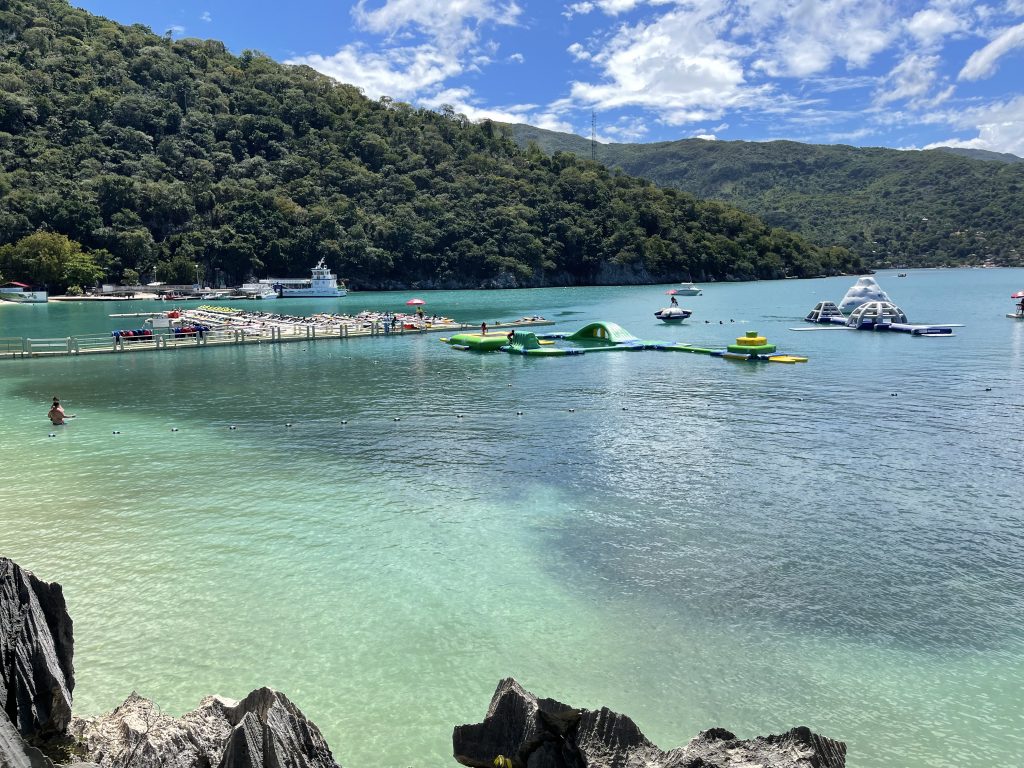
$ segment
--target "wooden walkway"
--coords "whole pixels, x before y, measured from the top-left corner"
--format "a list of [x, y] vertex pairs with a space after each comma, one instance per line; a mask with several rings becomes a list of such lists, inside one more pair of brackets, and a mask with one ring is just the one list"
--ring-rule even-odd
[[[185, 324], [202, 325], [210, 329], [198, 332], [175, 333], [173, 329], [155, 329], [151, 335], [139, 337], [116, 336], [111, 333], [49, 338], [0, 337], [0, 358], [58, 357], [97, 354], [119, 354], [149, 351], [164, 351], [237, 345], [279, 343], [324, 340], [344, 340], [385, 336], [402, 337], [433, 333], [454, 333], [479, 329], [480, 325], [452, 322], [436, 323], [422, 322], [410, 327], [408, 321], [393, 328], [382, 321], [354, 325], [344, 320], [337, 323], [318, 322], [312, 319], [290, 321], [253, 318], [254, 312], [232, 321], [227, 313], [221, 318], [212, 318], [198, 310], [182, 310], [181, 319]], [[524, 318], [519, 320], [488, 324], [488, 329], [500, 330], [516, 327], [554, 325], [551, 320]]]

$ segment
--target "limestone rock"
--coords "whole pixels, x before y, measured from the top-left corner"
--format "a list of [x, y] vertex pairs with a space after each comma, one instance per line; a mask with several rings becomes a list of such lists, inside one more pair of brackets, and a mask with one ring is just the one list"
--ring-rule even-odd
[[71, 717], [71, 702], [74, 683], [72, 621], [68, 614], [60, 585], [43, 582], [7, 558], [0, 557], [0, 706], [19, 733], [29, 742], [42, 743], [63, 736]]
[[53, 768], [52, 762], [48, 759], [37, 749], [27, 744], [4, 712], [0, 712], [0, 768]]
[[540, 699], [525, 690], [511, 677], [499, 682], [483, 723], [457, 726], [453, 734], [454, 756], [459, 763], [474, 768], [492, 768], [498, 755], [507, 758], [513, 768], [750, 768], [845, 768], [845, 744], [813, 734], [806, 728], [795, 728], [783, 735], [740, 740], [724, 729], [706, 730], [684, 747], [665, 753], [647, 739], [631, 719], [604, 708], [595, 711], [574, 709], [552, 699]]
[[254, 690], [241, 703], [215, 696], [205, 697], [198, 708], [178, 718], [165, 715], [151, 701], [134, 693], [114, 711], [101, 717], [74, 719], [70, 730], [83, 746], [87, 757], [101, 768], [114, 768], [129, 765], [133, 768], [279, 768], [339, 768], [320, 732], [285, 695], [267, 688]]

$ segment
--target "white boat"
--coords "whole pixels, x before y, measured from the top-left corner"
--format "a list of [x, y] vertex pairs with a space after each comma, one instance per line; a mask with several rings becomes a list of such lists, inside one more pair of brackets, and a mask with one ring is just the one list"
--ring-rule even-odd
[[258, 283], [244, 283], [237, 291], [237, 298], [260, 300], [270, 300], [277, 299], [280, 294], [269, 285], [265, 285], [262, 281]]
[[277, 293], [280, 298], [335, 298], [347, 295], [347, 290], [343, 284], [339, 286], [337, 278], [330, 270], [321, 259], [316, 266], [311, 269], [311, 275], [310, 279], [294, 278], [271, 278], [260, 280], [260, 284], [268, 287]]
[[672, 306], [663, 308], [654, 313], [655, 317], [664, 322], [669, 323], [678, 323], [688, 318], [692, 315], [692, 311], [676, 306]]
[[692, 282], [679, 283], [679, 287], [675, 288], [676, 295], [689, 296], [699, 296], [703, 291]]
[[44, 290], [33, 290], [26, 284], [15, 282], [8, 282], [0, 287], [0, 300], [4, 300], [16, 303], [48, 303], [48, 293]]

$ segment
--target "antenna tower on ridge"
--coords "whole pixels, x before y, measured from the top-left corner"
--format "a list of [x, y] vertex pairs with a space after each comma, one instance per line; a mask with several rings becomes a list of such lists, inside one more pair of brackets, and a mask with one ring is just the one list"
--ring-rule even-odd
[[592, 110], [591, 131], [591, 160], [596, 162], [596, 112]]

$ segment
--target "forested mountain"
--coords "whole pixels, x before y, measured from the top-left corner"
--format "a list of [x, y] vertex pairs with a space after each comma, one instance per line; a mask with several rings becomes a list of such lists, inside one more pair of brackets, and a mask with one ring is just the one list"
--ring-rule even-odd
[[615, 168], [701, 197], [731, 203], [762, 218], [768, 224], [796, 231], [817, 244], [844, 246], [873, 266], [896, 264], [925, 266], [992, 263], [1004, 265], [1024, 265], [1024, 161], [1012, 155], [947, 148], [924, 151], [907, 151], [834, 145], [812, 145], [781, 141], [760, 143], [712, 141], [693, 139], [651, 144], [594, 144], [580, 136], [552, 132], [525, 125], [502, 126], [523, 147], [532, 142], [545, 151], [573, 152]]
[[0, 6], [0, 268], [6, 279], [69, 284], [81, 274], [59, 266], [82, 246], [109, 281], [136, 274], [172, 282], [192, 283], [197, 267], [207, 281], [237, 283], [249, 276], [304, 276], [321, 257], [355, 288], [505, 285], [512, 286], [797, 276], [859, 270], [859, 262], [843, 249], [822, 249], [729, 206], [698, 201], [690, 194], [659, 188], [568, 154], [547, 156], [535, 149], [521, 150], [490, 123], [475, 125], [448, 109], [437, 113], [384, 99], [375, 101], [308, 68], [284, 66], [254, 51], [232, 56], [220, 42], [155, 36], [146, 26], [123, 26], [71, 7], [63, 0], [8, 0]]

